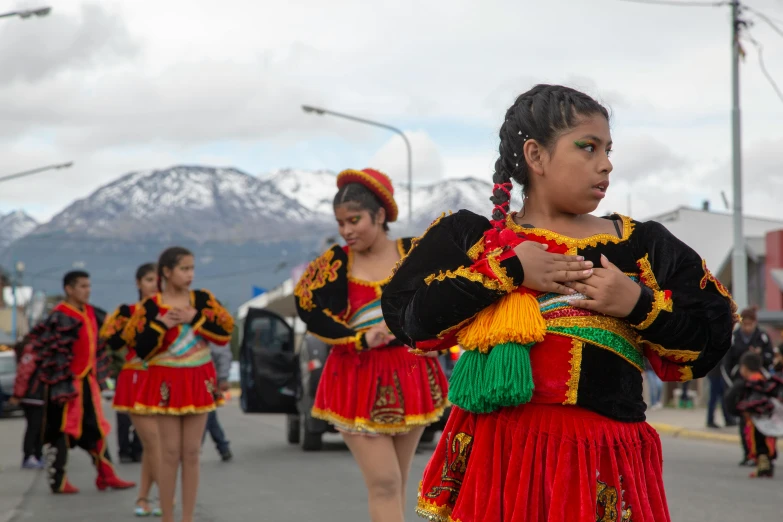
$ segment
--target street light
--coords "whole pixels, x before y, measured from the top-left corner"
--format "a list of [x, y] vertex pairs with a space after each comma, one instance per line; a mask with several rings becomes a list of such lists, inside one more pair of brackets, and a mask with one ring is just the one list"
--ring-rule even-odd
[[49, 170], [69, 168], [73, 165], [73, 162], [69, 162], [67, 163], [51, 165], [17, 173], [1, 177], [0, 178], [0, 182], [7, 181], [35, 174]]
[[408, 222], [411, 234], [413, 227], [412, 208], [413, 208], [412, 201], [412, 154], [410, 142], [403, 132], [399, 129], [390, 125], [349, 115], [307, 105], [302, 105], [302, 110], [306, 113], [321, 115], [326, 114], [386, 129], [391, 131], [401, 136], [406, 146], [407, 152], [408, 182], [409, 193], [408, 196]]
[[25, 269], [25, 264], [21, 261], [17, 261], [15, 265], [15, 272], [12, 284], [12, 325], [11, 336], [14, 343], [16, 343], [17, 339], [18, 324], [17, 313], [18, 304], [17, 299], [17, 287], [20, 283]]
[[0, 14], [0, 18], [16, 16], [20, 17], [21, 19], [25, 19], [29, 18], [33, 16], [39, 17], [43, 17], [49, 15], [52, 9], [51, 7], [41, 7], [43, 8], [30, 9], [10, 12], [4, 14]]

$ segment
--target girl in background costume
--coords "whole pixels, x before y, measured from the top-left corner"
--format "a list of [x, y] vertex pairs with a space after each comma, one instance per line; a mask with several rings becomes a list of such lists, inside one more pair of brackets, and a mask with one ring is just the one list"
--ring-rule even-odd
[[[160, 449], [156, 418], [136, 410], [136, 396], [145, 388], [148, 374], [146, 366], [132, 347], [127, 347], [124, 354], [124, 363], [117, 377], [113, 406], [118, 413], [128, 414], [137, 436], [140, 437], [143, 447], [139, 496], [136, 502], [135, 516], [162, 515], [160, 508], [150, 509], [149, 496], [152, 485], [157, 481], [157, 474], [160, 457]], [[123, 330], [138, 306], [137, 304], [123, 304], [106, 320], [99, 334], [113, 354], [120, 355], [127, 345], [122, 337]], [[136, 272], [136, 283], [139, 293], [139, 302], [155, 295], [158, 289], [157, 267], [153, 262], [139, 266]]]
[[310, 333], [332, 345], [318, 388], [312, 414], [333, 424], [339, 430], [360, 467], [368, 489], [370, 517], [373, 522], [386, 521], [402, 522], [404, 518], [404, 491], [414, 453], [425, 426], [436, 421], [443, 413], [446, 403], [447, 382], [436, 358], [419, 358], [390, 334], [381, 314], [380, 300], [394, 266], [410, 247], [411, 239], [392, 240], [388, 236], [388, 223], [396, 220], [398, 212], [390, 179], [378, 171], [367, 169], [361, 171], [345, 170], [338, 175], [334, 209], [340, 234], [347, 243], [345, 247], [334, 246], [310, 264], [295, 288], [297, 308]]
[[216, 372], [210, 354], [209, 343], [225, 346], [229, 342], [233, 326], [233, 319], [212, 294], [205, 290], [190, 290], [194, 272], [194, 255], [182, 247], [173, 247], [163, 251], [158, 263], [158, 283], [160, 292], [142, 302], [137, 308], [123, 331], [123, 339], [149, 367], [146, 386], [137, 393], [134, 409], [140, 414], [156, 414], [162, 456], [158, 476], [163, 522], [174, 522], [174, 501], [178, 469], [182, 466], [182, 522], [193, 522], [199, 478], [199, 453], [208, 413], [223, 402], [217, 386]]
[[[588, 96], [567, 87], [540, 85], [520, 96], [507, 112], [500, 133], [500, 156], [495, 165], [492, 221], [464, 210], [436, 221], [400, 265], [383, 295], [383, 315], [392, 332], [402, 341], [424, 352], [459, 342], [465, 349], [451, 376], [449, 399], [455, 406], [421, 483], [417, 513], [432, 521], [489, 522], [585, 522], [606, 521], [661, 522], [670, 520], [663, 486], [661, 445], [656, 431], [645, 422], [642, 382], [645, 355], [663, 381], [685, 381], [706, 375], [730, 347], [735, 308], [726, 289], [707, 270], [699, 255], [656, 222], [637, 222], [621, 215], [592, 216], [609, 185], [611, 139], [606, 109]], [[524, 206], [520, 212], [508, 212], [512, 180], [523, 186]]]

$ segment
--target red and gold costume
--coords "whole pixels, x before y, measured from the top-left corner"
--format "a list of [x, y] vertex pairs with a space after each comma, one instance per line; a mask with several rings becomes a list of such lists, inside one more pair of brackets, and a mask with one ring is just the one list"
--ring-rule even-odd
[[191, 291], [191, 304], [197, 311], [193, 321], [186, 325], [178, 325], [170, 329], [157, 319], [159, 315], [163, 317], [171, 308], [162, 302], [161, 294], [157, 294], [138, 305], [123, 331], [122, 338], [127, 344], [148, 367], [145, 386], [138, 388], [133, 407], [133, 413], [145, 414], [182, 415], [208, 413], [223, 403], [222, 395], [218, 388], [215, 368], [211, 357], [209, 343], [224, 346], [230, 341], [233, 328], [233, 318], [210, 292], [203, 290]]
[[145, 386], [148, 374], [146, 366], [136, 353], [135, 349], [126, 346], [126, 342], [122, 337], [123, 330], [137, 308], [137, 304], [123, 304], [104, 322], [100, 332], [101, 339], [105, 342], [107, 349], [114, 353], [120, 353], [125, 347], [124, 363], [117, 377], [113, 402], [113, 408], [120, 412], [137, 414], [135, 407], [136, 398]]
[[[428, 425], [438, 420], [443, 414], [447, 405], [447, 380], [436, 358], [422, 358], [410, 353], [409, 348], [396, 340], [389, 344], [370, 349], [364, 335], [371, 327], [383, 321], [381, 309], [381, 297], [389, 280], [365, 281], [352, 277], [353, 253], [350, 248], [335, 245], [310, 264], [295, 288], [297, 310], [311, 334], [332, 346], [321, 376], [312, 412], [313, 416], [327, 421], [343, 432], [367, 434], [391, 434], [406, 433], [416, 426]], [[361, 171], [349, 170], [341, 172], [337, 179], [338, 189], [348, 183], [361, 183], [377, 195], [386, 209], [387, 221], [394, 221], [398, 214], [390, 180], [383, 174], [370, 168]], [[396, 244], [401, 257], [410, 250], [411, 239], [398, 239]]]
[[[636, 222], [620, 215], [610, 215], [618, 234], [600, 234], [581, 239], [570, 238], [547, 230], [517, 226], [511, 213], [505, 221], [493, 222], [465, 210], [436, 221], [399, 265], [382, 298], [385, 321], [398, 338], [421, 351], [435, 350], [458, 343], [466, 349], [451, 374], [449, 400], [455, 405], [434, 455], [426, 469], [420, 487], [417, 512], [423, 517], [438, 522], [523, 522], [670, 521], [662, 478], [662, 455], [658, 434], [645, 421], [642, 382], [645, 356], [663, 380], [684, 381], [703, 376], [722, 359], [729, 347], [736, 310], [726, 289], [706, 269], [700, 257], [657, 222]], [[524, 287], [524, 268], [512, 249], [524, 240], [548, 244], [548, 252], [578, 254], [601, 267], [601, 253], [643, 288], [636, 306], [629, 316], [621, 320], [572, 306], [567, 301], [586, 297], [535, 292]]]
[[[135, 485], [120, 480], [115, 473], [107, 450], [106, 437], [111, 427], [104, 417], [101, 402], [101, 387], [106, 375], [108, 361], [98, 343], [99, 322], [94, 308], [88, 304], [81, 310], [63, 301], [55, 307], [49, 317], [31, 332], [30, 339], [32, 357], [25, 358], [25, 364], [37, 365], [36, 377], [45, 387], [46, 424], [44, 437], [49, 446], [47, 460], [50, 488], [57, 493], [73, 493], [77, 491], [67, 480], [66, 469], [68, 449], [78, 446], [88, 451], [92, 457], [98, 472], [96, 484], [100, 490], [108, 487], [124, 489]], [[29, 373], [27, 369], [23, 369], [23, 373]]]

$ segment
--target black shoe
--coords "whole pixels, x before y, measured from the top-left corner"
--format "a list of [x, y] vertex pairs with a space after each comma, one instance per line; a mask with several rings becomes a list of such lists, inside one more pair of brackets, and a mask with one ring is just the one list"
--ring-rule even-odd
[[226, 462], [232, 460], [233, 456], [232, 452], [230, 450], [226, 450], [223, 452], [221, 452], [221, 458], [223, 462]]
[[711, 423], [707, 423], [707, 428], [716, 429], [720, 429], [720, 426], [719, 426], [713, 422]]
[[140, 463], [142, 460], [142, 453], [140, 452], [138, 453], [134, 453], [131, 457], [131, 461], [135, 463]]
[[120, 454], [119, 457], [120, 462], [124, 464], [130, 463], [134, 462], [133, 457], [130, 455], [124, 454]]
[[745, 459], [741, 461], [740, 461], [738, 465], [742, 467], [755, 467], [756, 465], [756, 460], [748, 458]]
[[725, 423], [725, 427], [729, 428], [730, 427], [736, 427], [738, 426], [738, 422], [734, 421], [728, 421]]

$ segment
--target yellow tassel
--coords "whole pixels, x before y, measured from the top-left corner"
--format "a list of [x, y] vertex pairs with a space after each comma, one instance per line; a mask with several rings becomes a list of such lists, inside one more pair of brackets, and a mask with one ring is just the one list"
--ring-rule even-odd
[[474, 319], [458, 333], [457, 337], [460, 344], [467, 350], [478, 350], [485, 354], [494, 346], [506, 343], [514, 343], [525, 344], [543, 341], [546, 330], [546, 324], [540, 312], [538, 301], [530, 293], [513, 292], [503, 297], [497, 302], [481, 311]]

